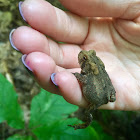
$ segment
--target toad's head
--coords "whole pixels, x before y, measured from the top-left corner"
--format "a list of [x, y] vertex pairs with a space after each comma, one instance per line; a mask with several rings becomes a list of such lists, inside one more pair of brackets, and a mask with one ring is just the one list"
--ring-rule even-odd
[[88, 73], [92, 71], [94, 71], [95, 68], [93, 68], [97, 66], [96, 65], [94, 62], [94, 59], [92, 58], [96, 57], [96, 52], [93, 50], [85, 51], [87, 50], [83, 50], [79, 53], [78, 57], [78, 61], [82, 70], [83, 73]]

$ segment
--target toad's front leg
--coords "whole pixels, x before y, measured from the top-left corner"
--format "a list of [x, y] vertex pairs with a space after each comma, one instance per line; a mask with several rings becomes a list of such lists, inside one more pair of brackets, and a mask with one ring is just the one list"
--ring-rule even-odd
[[86, 79], [85, 75], [83, 75], [79, 73], [75, 72], [77, 73], [73, 73], [74, 75], [80, 83], [86, 83]]

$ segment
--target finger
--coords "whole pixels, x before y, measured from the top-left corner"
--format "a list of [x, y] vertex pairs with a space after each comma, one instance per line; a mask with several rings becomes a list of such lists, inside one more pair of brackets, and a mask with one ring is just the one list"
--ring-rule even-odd
[[66, 72], [62, 72], [56, 73], [55, 77], [55, 81], [57, 84], [62, 94], [66, 101], [68, 101], [70, 103], [77, 105], [81, 107], [85, 107], [88, 106], [88, 103], [83, 96], [81, 90], [80, 86], [77, 80], [74, 75], [65, 71]]
[[73, 74], [69, 72], [60, 72], [56, 74], [55, 79], [56, 84], [57, 82], [58, 87], [55, 86], [50, 79], [52, 73], [60, 71], [64, 71], [64, 69], [60, 67], [57, 66], [54, 61], [50, 57], [43, 53], [38, 52], [34, 52], [27, 55], [25, 62], [32, 71], [36, 78], [36, 79], [41, 86], [42, 87], [46, 90], [53, 93], [58, 94], [62, 93], [61, 94], [68, 102], [82, 107], [86, 107], [88, 103], [85, 100], [82, 94], [79, 84], [77, 80]]
[[24, 54], [28, 54], [32, 52], [42, 52], [52, 57], [56, 64], [62, 67], [68, 68], [72, 68], [77, 67], [79, 66], [78, 61], [78, 53], [79, 53], [81, 49], [78, 45], [66, 44], [59, 44], [52, 40], [48, 38], [46, 38], [46, 36], [35, 30], [29, 27], [23, 26], [18, 28], [17, 28], [12, 35], [12, 41], [13, 43], [16, 47], [19, 50]]
[[[131, 42], [131, 48], [133, 43], [134, 44], [139, 46], [140, 44], [140, 38], [139, 40], [140, 36], [140, 24], [133, 21], [129, 21], [121, 19], [116, 19], [114, 23], [115, 27], [120, 35], [126, 40], [129, 42]], [[135, 56], [136, 54], [138, 57], [139, 53], [139, 48], [136, 47], [134, 48], [136, 49], [137, 48], [137, 51], [135, 49]], [[128, 45], [127, 46], [128, 48]]]
[[49, 36], [58, 41], [81, 44], [85, 39], [88, 32], [88, 20], [75, 15], [70, 13], [67, 13], [53, 6], [47, 2], [43, 0], [35, 0], [37, 1], [31, 0], [24, 0], [26, 1], [22, 3], [21, 8], [22, 13], [27, 22], [34, 28], [39, 31]]
[[102, 0], [69, 0], [71, 1], [63, 0], [59, 0], [65, 7], [74, 13], [75, 13], [79, 15], [85, 16], [102, 17], [111, 17], [127, 19], [133, 19], [137, 17], [140, 13], [140, 1], [136, 0]]

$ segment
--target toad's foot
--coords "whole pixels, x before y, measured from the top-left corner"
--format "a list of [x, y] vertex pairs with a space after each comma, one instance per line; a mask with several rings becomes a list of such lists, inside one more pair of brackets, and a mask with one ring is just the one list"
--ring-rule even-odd
[[73, 127], [75, 130], [79, 129], [83, 129], [89, 126], [91, 123], [93, 119], [92, 114], [89, 114], [89, 115], [86, 122], [82, 124], [70, 125], [67, 126]]

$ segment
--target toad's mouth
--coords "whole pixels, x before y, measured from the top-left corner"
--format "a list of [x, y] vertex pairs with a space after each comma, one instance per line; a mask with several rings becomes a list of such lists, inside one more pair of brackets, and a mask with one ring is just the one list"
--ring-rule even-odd
[[80, 65], [81, 66], [83, 62], [84, 61], [80, 59], [78, 61], [80, 62], [78, 62]]
[[86, 63], [83, 61], [81, 61], [80, 64], [81, 69], [84, 69], [86, 67]]

